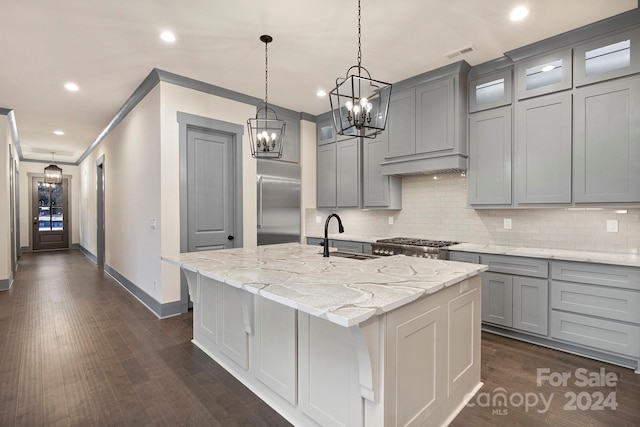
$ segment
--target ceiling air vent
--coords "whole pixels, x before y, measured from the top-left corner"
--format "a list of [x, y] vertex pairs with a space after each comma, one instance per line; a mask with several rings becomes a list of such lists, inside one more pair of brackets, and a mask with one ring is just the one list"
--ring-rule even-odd
[[474, 47], [470, 45], [470, 46], [465, 47], [449, 53], [445, 55], [448, 59], [452, 59], [457, 57], [474, 51]]

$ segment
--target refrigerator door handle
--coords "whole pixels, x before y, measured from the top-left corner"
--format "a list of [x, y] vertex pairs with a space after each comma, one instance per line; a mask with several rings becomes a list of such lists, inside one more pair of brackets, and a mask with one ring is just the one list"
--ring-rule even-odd
[[258, 209], [257, 228], [261, 230], [263, 223], [263, 176], [259, 176], [258, 179]]

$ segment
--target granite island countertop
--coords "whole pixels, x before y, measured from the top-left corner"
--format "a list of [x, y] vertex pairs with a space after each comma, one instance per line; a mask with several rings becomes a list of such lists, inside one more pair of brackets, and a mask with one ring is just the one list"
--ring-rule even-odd
[[631, 254], [613, 253], [557, 249], [534, 248], [486, 244], [462, 243], [457, 245], [451, 246], [447, 249], [455, 251], [515, 256], [556, 260], [597, 263], [626, 266], [640, 267], [640, 254]]
[[241, 289], [346, 327], [356, 325], [372, 317], [396, 309], [425, 295], [430, 294], [474, 276], [487, 269], [484, 265], [462, 263], [397, 255], [366, 260], [322, 256], [322, 248], [298, 243], [289, 243], [246, 248], [186, 253], [175, 257], [163, 256], [162, 259], [188, 270]]

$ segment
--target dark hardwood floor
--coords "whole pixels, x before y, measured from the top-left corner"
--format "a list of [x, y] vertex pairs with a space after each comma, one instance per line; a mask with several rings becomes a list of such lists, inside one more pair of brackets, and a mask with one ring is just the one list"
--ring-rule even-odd
[[[0, 426], [102, 425], [215, 426], [280, 426], [289, 424], [190, 342], [192, 336], [191, 313], [161, 321], [78, 250], [22, 254], [13, 289], [0, 293]], [[640, 426], [640, 377], [630, 370], [488, 334], [483, 334], [482, 353], [482, 375], [485, 386], [456, 419], [451, 426]], [[604, 371], [616, 374], [616, 386], [580, 387], [575, 385], [575, 370], [583, 367], [588, 373]], [[551, 386], [547, 380], [541, 387], [536, 384], [537, 368], [548, 368], [550, 373], [572, 373], [566, 386]], [[608, 405], [602, 410], [578, 409], [596, 403], [598, 391], [605, 397], [613, 392], [618, 407], [613, 411]], [[509, 400], [505, 406], [487, 404], [498, 394], [501, 387]], [[576, 393], [576, 411], [565, 407], [570, 402], [564, 393]], [[533, 394], [539, 398], [537, 406], [518, 405], [520, 396], [533, 402]], [[552, 401], [547, 410], [540, 396]]]

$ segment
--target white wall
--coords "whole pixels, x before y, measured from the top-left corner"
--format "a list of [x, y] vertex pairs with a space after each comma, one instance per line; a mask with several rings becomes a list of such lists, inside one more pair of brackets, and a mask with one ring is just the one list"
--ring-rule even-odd
[[[243, 247], [252, 247], [257, 244], [256, 211], [256, 189], [255, 185], [256, 169], [256, 161], [251, 156], [246, 131], [246, 120], [256, 114], [254, 106], [223, 98], [164, 82], [160, 82], [161, 91], [162, 185], [161, 205], [162, 229], [162, 255], [178, 255], [180, 250], [179, 185], [179, 126], [177, 120], [177, 111], [236, 124], [243, 126], [245, 133], [241, 142], [242, 146], [243, 212]], [[180, 299], [179, 268], [164, 262], [162, 266], [163, 301], [175, 301]]]
[[[471, 209], [467, 207], [468, 180], [456, 173], [440, 175], [437, 180], [432, 176], [403, 176], [402, 187], [402, 211], [381, 211], [339, 210], [346, 234], [376, 237], [416, 237], [477, 243], [622, 253], [638, 253], [640, 246], [640, 208], [637, 204], [627, 208], [608, 206], [581, 208], [489, 209]], [[324, 219], [330, 211], [324, 210], [307, 209], [306, 214], [307, 235], [322, 235], [323, 224], [315, 224], [315, 215], [321, 215]], [[606, 233], [606, 219], [617, 219], [619, 223], [619, 233]], [[506, 217], [512, 219], [512, 230], [503, 229], [503, 221]], [[389, 216], [394, 217], [394, 225], [387, 224]], [[331, 231], [336, 233], [334, 221]]]
[[0, 280], [5, 280], [9, 278], [11, 273], [11, 255], [10, 210], [10, 173], [9, 164], [11, 139], [10, 130], [6, 116], [0, 115]]
[[[97, 187], [96, 172], [96, 161], [104, 154], [105, 196], [105, 263], [149, 295], [161, 302], [164, 300], [161, 286], [160, 229], [150, 229], [150, 218], [157, 218], [160, 226], [160, 202], [161, 198], [160, 175], [160, 88], [156, 87], [141, 101], [80, 165], [80, 184], [79, 189], [80, 217], [79, 226], [80, 244], [93, 254], [97, 253], [96, 209], [97, 205], [96, 192]], [[158, 280], [158, 291], [154, 286], [153, 280]]]
[[[20, 221], [20, 247], [32, 247], [31, 235], [32, 215], [35, 216], [32, 210], [32, 177], [44, 178], [44, 169], [48, 164], [37, 162], [22, 161], [19, 165]], [[79, 228], [80, 219], [79, 202], [79, 192], [80, 186], [79, 171], [79, 167], [74, 165], [59, 165], [63, 170], [63, 176], [68, 179], [69, 187], [69, 203], [71, 208], [69, 221], [70, 233], [70, 244], [78, 244], [80, 241]]]

